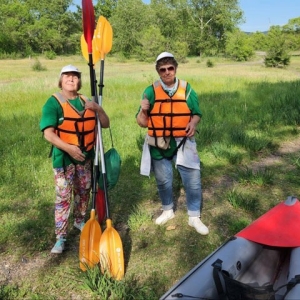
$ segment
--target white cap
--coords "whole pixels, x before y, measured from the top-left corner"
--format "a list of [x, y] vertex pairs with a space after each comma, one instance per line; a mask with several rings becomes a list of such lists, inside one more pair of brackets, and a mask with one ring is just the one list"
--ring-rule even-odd
[[159, 60], [167, 57], [174, 58], [174, 55], [168, 52], [164, 52], [160, 53], [157, 57], [156, 62], [160, 61]]
[[61, 75], [64, 73], [70, 72], [74, 72], [80, 74], [81, 74], [81, 73], [78, 68], [72, 65], [68, 65], [64, 67], [63, 67], [60, 74]]

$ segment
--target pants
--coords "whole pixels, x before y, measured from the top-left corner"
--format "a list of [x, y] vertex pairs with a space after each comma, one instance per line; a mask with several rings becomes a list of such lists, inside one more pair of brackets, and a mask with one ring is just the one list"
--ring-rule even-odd
[[[202, 198], [201, 177], [200, 170], [188, 168], [177, 164], [177, 168], [180, 174], [186, 194], [188, 214], [191, 217], [199, 217]], [[172, 160], [164, 159], [158, 160], [152, 159], [152, 166], [156, 181], [158, 190], [159, 196], [162, 202], [162, 206], [163, 210], [168, 210], [173, 208], [173, 175]]]
[[91, 165], [91, 161], [87, 161], [84, 165], [77, 164], [77, 165], [72, 164], [64, 168], [54, 168], [55, 192], [56, 196], [55, 205], [55, 233], [57, 238], [66, 236], [67, 234], [68, 221], [70, 213], [72, 193], [74, 197], [73, 214], [74, 218], [77, 223], [84, 221], [88, 205], [91, 186], [91, 178], [92, 174]]

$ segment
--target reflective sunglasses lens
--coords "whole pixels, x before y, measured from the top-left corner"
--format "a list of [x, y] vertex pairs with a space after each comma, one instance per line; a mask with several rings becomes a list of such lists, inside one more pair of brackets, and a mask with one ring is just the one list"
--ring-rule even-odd
[[175, 68], [172, 66], [171, 66], [167, 68], [161, 68], [158, 70], [162, 73], [165, 73], [167, 69], [169, 71], [174, 71]]

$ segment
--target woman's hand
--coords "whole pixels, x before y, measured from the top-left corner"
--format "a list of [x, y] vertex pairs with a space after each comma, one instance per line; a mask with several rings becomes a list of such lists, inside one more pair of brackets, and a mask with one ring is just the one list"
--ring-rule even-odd
[[147, 100], [147, 96], [148, 95], [144, 94], [144, 97], [141, 101], [141, 109], [143, 112], [143, 113], [147, 115], [150, 108], [150, 103], [148, 99]]
[[97, 114], [99, 118], [100, 123], [103, 129], [104, 128], [108, 128], [110, 124], [109, 118], [102, 107], [94, 101], [87, 101], [85, 104], [85, 109], [89, 109], [97, 113]]
[[187, 137], [191, 137], [195, 135], [197, 125], [200, 121], [200, 117], [198, 115], [194, 115], [191, 120], [188, 124], [185, 131], [186, 131], [186, 135]]
[[67, 151], [69, 155], [77, 161], [80, 161], [81, 162], [85, 161], [85, 155], [84, 155], [79, 147], [74, 145], [69, 145], [69, 146]]
[[138, 125], [144, 128], [146, 128], [148, 124], [148, 113], [150, 109], [150, 103], [148, 99], [147, 98], [146, 94], [144, 94], [144, 98], [141, 101], [140, 106], [141, 108], [137, 116], [137, 121]]
[[97, 112], [100, 106], [94, 101], [86, 101], [85, 104], [85, 109], [89, 109], [95, 112]]
[[56, 147], [66, 152], [73, 158], [78, 161], [84, 162], [83, 161], [85, 160], [85, 156], [82, 152], [80, 148], [78, 146], [69, 144], [61, 140], [55, 132], [55, 130], [53, 127], [49, 127], [44, 130], [44, 138]]

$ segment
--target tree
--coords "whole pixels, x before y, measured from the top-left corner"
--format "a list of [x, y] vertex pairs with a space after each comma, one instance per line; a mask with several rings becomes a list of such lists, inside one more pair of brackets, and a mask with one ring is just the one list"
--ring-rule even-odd
[[297, 17], [299, 18], [290, 19], [287, 24], [282, 27], [282, 30], [285, 36], [286, 42], [288, 49], [293, 50], [300, 50], [300, 17]]
[[[0, 4], [1, 15], [0, 20], [1, 25], [0, 52], [5, 51], [11, 53], [16, 51], [20, 53], [24, 56], [35, 52], [40, 53], [49, 50], [54, 51], [59, 54], [66, 53], [74, 53], [79, 50], [80, 33], [82, 26], [81, 17], [67, 10], [73, 0], [54, 0], [50, 1], [42, 0], [38, 1], [32, 0], [22, 1], [24, 0], [2, 0]], [[9, 47], [2, 44], [9, 39]]]
[[142, 0], [118, 0], [117, 6], [111, 19], [111, 22], [114, 32], [113, 50], [121, 53], [127, 58], [134, 54], [138, 53], [141, 46], [140, 37], [140, 33], [150, 26], [151, 22], [150, 21], [151, 16], [147, 13], [149, 10], [147, 5], [142, 2]]
[[29, 54], [24, 52], [28, 49], [27, 44], [28, 39], [28, 27], [35, 21], [30, 12], [27, 5], [23, 4], [19, 1], [1, 1], [0, 6], [1, 15], [0, 16], [1, 31], [0, 46], [0, 52], [13, 53], [19, 52], [25, 55]]
[[300, 34], [300, 17], [296, 18], [294, 18], [289, 20], [287, 24], [283, 26], [283, 31], [287, 31], [292, 32], [298, 34]]
[[232, 33], [228, 33], [225, 53], [230, 57], [237, 61], [246, 61], [253, 56], [254, 52], [252, 47], [251, 42], [247, 34], [244, 33], [239, 30], [236, 30]]
[[254, 50], [266, 51], [268, 49], [267, 40], [267, 36], [265, 33], [259, 32], [257, 30], [257, 32], [249, 34], [248, 36], [252, 46]]
[[95, 16], [98, 17], [103, 16], [108, 19], [112, 17], [117, 6], [118, 0], [98, 0], [98, 1], [94, 8], [95, 10]]
[[235, 29], [237, 25], [242, 19], [242, 12], [238, 5], [238, 0], [178, 0], [182, 9], [186, 9], [188, 15], [194, 26], [193, 34], [194, 38], [194, 48], [198, 54], [203, 53], [210, 53], [213, 48], [216, 53], [221, 52], [225, 49], [226, 41], [226, 32], [231, 32]]
[[280, 27], [281, 26], [271, 26], [270, 30], [267, 35], [268, 39], [269, 49], [265, 58], [265, 66], [268, 67], [284, 67], [290, 64], [290, 57], [287, 52], [287, 48], [285, 42], [285, 37]]
[[68, 9], [73, 0], [53, 0], [50, 2], [47, 0], [34, 1], [36, 0], [29, 0], [25, 3], [29, 5], [31, 13], [34, 18], [34, 22], [30, 27], [29, 35], [31, 36], [30, 43], [33, 47], [37, 48], [42, 51], [52, 50], [58, 54], [69, 53], [74, 53], [79, 49], [80, 33], [82, 26], [81, 15], [80, 19], [76, 19], [74, 14], [68, 10]]
[[165, 39], [161, 33], [159, 27], [155, 24], [154, 24], [147, 28], [143, 31], [140, 32], [140, 36], [139, 39], [141, 46], [139, 53], [139, 56], [140, 60], [145, 61], [155, 61], [155, 57], [156, 57], [158, 53], [165, 51], [164, 44], [165, 46]]

